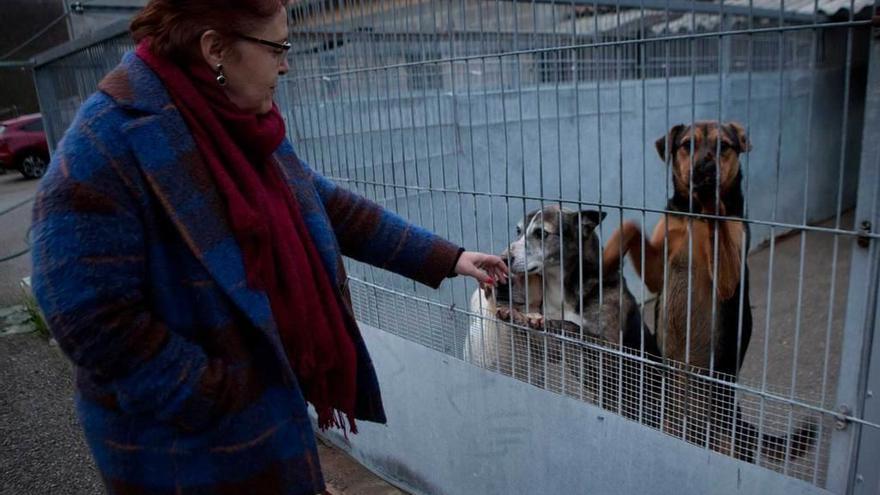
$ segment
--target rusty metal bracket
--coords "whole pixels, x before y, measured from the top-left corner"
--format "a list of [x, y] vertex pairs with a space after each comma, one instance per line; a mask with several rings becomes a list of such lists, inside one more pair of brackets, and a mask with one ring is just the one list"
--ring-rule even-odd
[[861, 222], [859, 230], [860, 233], [857, 238], [857, 243], [860, 247], [865, 248], [869, 247], [871, 239], [870, 235], [872, 229], [872, 225], [870, 221], [865, 220]]
[[835, 429], [842, 431], [846, 429], [851, 421], [847, 418], [852, 415], [852, 411], [849, 406], [845, 405], [841, 405], [838, 409], [839, 413], [835, 415]]

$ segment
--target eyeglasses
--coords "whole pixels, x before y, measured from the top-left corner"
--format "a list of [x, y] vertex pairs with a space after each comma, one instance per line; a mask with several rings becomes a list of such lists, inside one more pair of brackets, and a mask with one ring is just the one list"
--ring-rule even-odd
[[280, 59], [291, 49], [292, 45], [288, 40], [280, 43], [236, 33], [236, 36], [241, 39], [264, 45], [280, 51], [275, 53]]

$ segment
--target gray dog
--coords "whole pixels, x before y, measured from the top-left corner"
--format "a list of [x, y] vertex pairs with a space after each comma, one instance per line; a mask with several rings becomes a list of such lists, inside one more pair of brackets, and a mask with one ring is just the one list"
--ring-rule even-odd
[[658, 355], [655, 339], [643, 326], [637, 305], [618, 269], [601, 273], [600, 242], [595, 230], [606, 214], [593, 210], [569, 210], [553, 205], [528, 213], [517, 226], [517, 237], [501, 256], [507, 260], [511, 274], [510, 283], [476, 290], [471, 299], [471, 311], [478, 315], [472, 320], [465, 357], [476, 364], [508, 374], [543, 387], [573, 395], [616, 410], [616, 393], [609, 393], [623, 383], [619, 355], [601, 348], [629, 348], [628, 353], [643, 347], [648, 354]]

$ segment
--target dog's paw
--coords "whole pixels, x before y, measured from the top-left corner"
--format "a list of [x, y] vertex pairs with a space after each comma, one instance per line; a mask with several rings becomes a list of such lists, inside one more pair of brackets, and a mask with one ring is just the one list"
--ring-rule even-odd
[[538, 313], [529, 313], [524, 315], [523, 315], [527, 326], [533, 329], [540, 330], [544, 330], [544, 318], [542, 314]]
[[500, 307], [496, 309], [495, 317], [499, 320], [507, 322], [511, 321], [514, 311], [507, 307]]

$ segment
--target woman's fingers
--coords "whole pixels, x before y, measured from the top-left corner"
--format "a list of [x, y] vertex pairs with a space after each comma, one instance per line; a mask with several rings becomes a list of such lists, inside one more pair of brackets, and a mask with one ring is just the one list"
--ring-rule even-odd
[[460, 257], [456, 269], [456, 273], [473, 277], [482, 284], [486, 284], [493, 285], [498, 282], [506, 282], [508, 272], [507, 267], [503, 260], [498, 256], [477, 252], [465, 251]]

